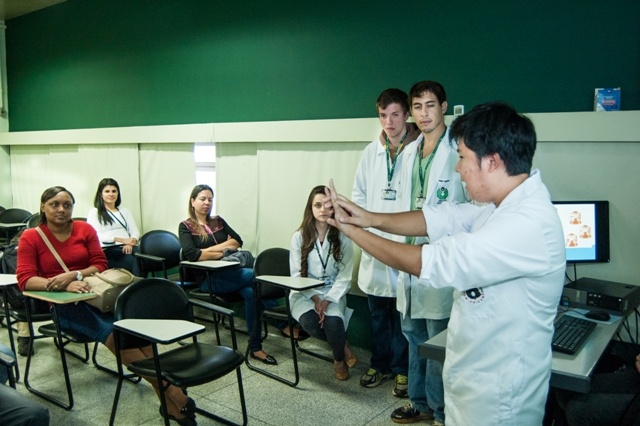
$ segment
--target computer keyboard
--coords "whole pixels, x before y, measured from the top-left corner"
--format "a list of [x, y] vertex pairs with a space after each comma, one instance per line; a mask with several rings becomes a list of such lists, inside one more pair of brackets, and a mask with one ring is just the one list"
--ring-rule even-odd
[[555, 318], [554, 325], [555, 330], [552, 342], [552, 350], [555, 351], [570, 354], [574, 354], [590, 334], [596, 328], [596, 323], [588, 320], [565, 315]]

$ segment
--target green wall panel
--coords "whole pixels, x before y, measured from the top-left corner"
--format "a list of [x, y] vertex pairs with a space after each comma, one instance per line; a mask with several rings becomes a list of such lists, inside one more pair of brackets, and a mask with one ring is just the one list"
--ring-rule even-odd
[[522, 111], [531, 112], [592, 111], [594, 87], [622, 87], [622, 109], [640, 109], [640, 2], [628, 0], [599, 1], [583, 0], [520, 2], [501, 0], [490, 2], [463, 0], [455, 2], [413, 1], [349, 1], [301, 2], [296, 0], [231, 2], [215, 0], [70, 0], [6, 22], [10, 131], [218, 122], [369, 117], [375, 115], [373, 104], [380, 91], [388, 87], [408, 88], [419, 79], [439, 79], [447, 88], [450, 104], [464, 104], [467, 108], [488, 100], [506, 100]]

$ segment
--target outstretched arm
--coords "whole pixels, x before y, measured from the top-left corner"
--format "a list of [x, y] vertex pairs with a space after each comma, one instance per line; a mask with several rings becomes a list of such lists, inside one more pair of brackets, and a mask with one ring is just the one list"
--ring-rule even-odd
[[397, 217], [401, 220], [406, 217], [410, 221], [416, 221], [414, 215], [408, 213], [417, 213], [422, 223], [422, 229], [426, 231], [426, 227], [421, 212], [409, 212], [398, 215], [394, 214], [390, 215], [369, 212], [360, 208], [337, 194], [331, 181], [328, 194], [334, 209], [334, 218], [329, 220], [329, 224], [337, 228], [365, 251], [378, 260], [393, 268], [407, 272], [413, 275], [419, 276], [421, 269], [421, 247], [391, 241], [371, 233], [361, 227], [374, 227], [387, 232], [402, 234], [390, 229], [402, 229], [402, 227], [397, 228], [393, 226], [394, 222], [389, 220], [388, 217]]

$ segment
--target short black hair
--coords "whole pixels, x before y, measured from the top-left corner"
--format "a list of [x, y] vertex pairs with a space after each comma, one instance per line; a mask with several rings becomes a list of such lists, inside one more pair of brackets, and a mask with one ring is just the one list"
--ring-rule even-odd
[[519, 113], [509, 104], [502, 102], [489, 102], [476, 106], [467, 113], [456, 118], [451, 125], [450, 138], [457, 141], [462, 140], [466, 146], [476, 154], [479, 161], [489, 155], [498, 154], [505, 164], [508, 176], [530, 173], [537, 142], [535, 129], [531, 119]]
[[433, 93], [436, 97], [441, 105], [447, 100], [446, 92], [442, 84], [438, 82], [427, 80], [415, 83], [411, 88], [409, 94], [409, 102], [412, 107], [413, 103], [413, 99], [421, 96], [429, 92]]

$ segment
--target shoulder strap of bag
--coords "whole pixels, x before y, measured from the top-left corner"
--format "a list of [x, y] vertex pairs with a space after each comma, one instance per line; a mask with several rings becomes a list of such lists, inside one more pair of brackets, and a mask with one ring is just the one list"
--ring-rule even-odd
[[38, 232], [42, 239], [50, 250], [62, 268], [67, 272], [69, 272], [68, 268], [57, 252], [53, 246], [40, 227], [39, 225], [35, 228], [37, 232]]
[[98, 278], [103, 281], [116, 287], [125, 286], [131, 284], [134, 280], [134, 275], [129, 271], [125, 269], [121, 268], [115, 268], [107, 271], [116, 271], [121, 274], [127, 277], [127, 281], [125, 282], [116, 281], [109, 279], [106, 273], [99, 273], [92, 275]]

